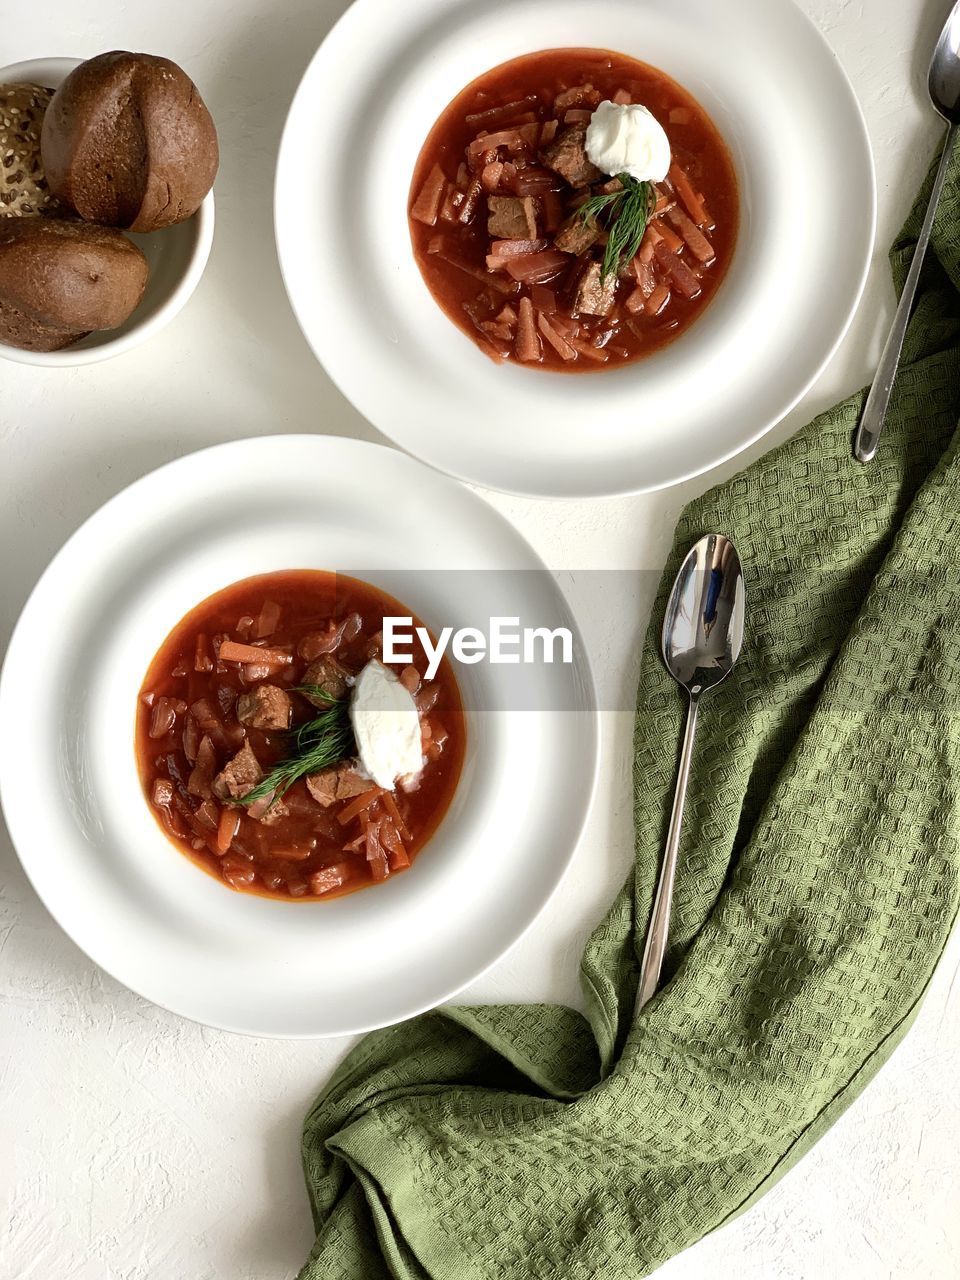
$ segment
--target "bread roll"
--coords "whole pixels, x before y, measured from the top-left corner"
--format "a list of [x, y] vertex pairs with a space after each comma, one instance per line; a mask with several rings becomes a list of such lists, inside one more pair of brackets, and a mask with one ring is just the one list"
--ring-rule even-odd
[[175, 63], [160, 57], [115, 50], [82, 63], [63, 82], [46, 113], [42, 130], [42, 159], [50, 191], [87, 221], [149, 233], [185, 220], [197, 210], [213, 183], [220, 160], [215, 126], [193, 82]]
[[92, 331], [116, 328], [125, 321], [138, 304], [146, 286], [148, 267], [142, 251], [116, 229], [69, 221], [42, 217], [0, 219], [0, 342], [33, 351], [53, 351], [69, 345]]
[[0, 215], [11, 216], [57, 215], [65, 212], [49, 191], [43, 171], [41, 159], [40, 138], [43, 116], [54, 94], [53, 89], [30, 83], [0, 85]]

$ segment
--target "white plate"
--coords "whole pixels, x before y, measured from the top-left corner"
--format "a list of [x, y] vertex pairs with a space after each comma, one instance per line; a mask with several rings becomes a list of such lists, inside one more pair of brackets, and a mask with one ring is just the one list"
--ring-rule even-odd
[[[821, 33], [789, 0], [510, 0], [417, 0], [355, 0], [309, 65], [290, 110], [278, 160], [275, 218], [280, 261], [293, 309], [318, 358], [343, 392], [374, 425], [410, 452], [451, 474], [496, 489], [547, 497], [595, 496], [656, 489], [698, 474], [745, 448], [789, 411], [822, 370], [846, 329], [863, 289], [875, 228], [875, 179], [865, 123], [849, 83]], [[741, 185], [740, 240], [728, 276], [704, 315], [682, 338], [648, 359], [618, 370], [572, 376], [491, 363], [440, 311], [423, 282], [410, 250], [406, 205], [412, 170], [423, 140], [442, 108], [482, 71], [525, 52], [560, 46], [588, 46], [618, 50], [665, 70], [696, 96], [717, 124], [731, 149]]]
[[475, 609], [479, 583], [492, 584], [504, 613], [576, 630], [558, 586], [520, 536], [482, 500], [396, 451], [343, 439], [297, 436], [236, 442], [183, 458], [142, 479], [106, 504], [68, 541], [41, 578], [17, 624], [0, 681], [0, 724], [17, 728], [0, 739], [0, 789], [5, 817], [25, 870], [49, 910], [80, 947], [118, 980], [161, 1006], [210, 1025], [260, 1035], [306, 1037], [355, 1032], [405, 1019], [452, 996], [502, 956], [542, 910], [572, 857], [592, 797], [598, 760], [598, 730], [591, 673], [578, 638], [574, 666], [524, 666], [525, 709], [489, 710], [510, 697], [512, 667], [478, 666], [457, 670], [467, 715], [468, 747], [461, 783], [437, 833], [404, 875], [332, 902], [284, 902], [233, 892], [192, 864], [160, 833], [140, 790], [133, 754], [135, 700], [147, 666], [168, 631], [192, 605], [236, 579], [281, 568], [323, 568], [389, 575], [387, 587], [434, 629], [458, 623]]

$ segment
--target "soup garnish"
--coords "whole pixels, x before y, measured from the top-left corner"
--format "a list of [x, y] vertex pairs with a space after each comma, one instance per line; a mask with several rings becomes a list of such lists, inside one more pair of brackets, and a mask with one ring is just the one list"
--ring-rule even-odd
[[449, 663], [444, 659], [432, 681], [422, 678], [429, 662], [418, 639], [413, 642], [413, 662], [395, 670], [381, 662], [381, 629], [384, 616], [411, 616], [408, 609], [367, 583], [338, 574], [292, 570], [244, 580], [205, 600], [176, 626], [150, 665], [138, 704], [136, 746], [141, 783], [154, 814], [171, 840], [195, 861], [234, 888], [279, 897], [330, 897], [368, 885], [406, 868], [442, 820], [458, 782], [465, 744], [465, 729], [458, 689]]
[[732, 259], [738, 224], [738, 196], [733, 164], [718, 131], [698, 103], [666, 74], [623, 55], [596, 50], [560, 49], [525, 56], [491, 70], [468, 86], [441, 114], [418, 157], [410, 193], [410, 229], [416, 260], [427, 285], [444, 311], [492, 359], [573, 372], [623, 365], [658, 350], [688, 327], [712, 298]]

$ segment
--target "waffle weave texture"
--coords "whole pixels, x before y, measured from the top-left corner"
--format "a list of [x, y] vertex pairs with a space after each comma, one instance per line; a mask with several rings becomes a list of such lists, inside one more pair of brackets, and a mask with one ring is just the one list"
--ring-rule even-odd
[[[863, 397], [843, 401], [744, 472], [689, 505], [680, 520], [644, 649], [635, 734], [635, 862], [628, 880], [588, 943], [581, 965], [587, 1015], [554, 1005], [453, 1007], [368, 1036], [348, 1057], [306, 1118], [302, 1151], [318, 1238], [300, 1280], [637, 1280], [742, 1210], [806, 1152], [877, 1071], [909, 1026], [957, 914], [960, 872], [960, 167], [956, 162], [944, 195], [884, 439], [872, 466], [853, 462], [849, 443]], [[658, 626], [675, 572], [692, 541], [710, 530], [728, 533], [740, 551], [747, 579], [747, 636], [736, 673], [704, 702], [687, 804], [665, 987], [638, 1017], [633, 1011], [639, 963], [673, 792], [683, 715], [682, 697], [658, 660]], [[902, 284], [929, 190], [929, 179], [891, 254], [895, 280]]]

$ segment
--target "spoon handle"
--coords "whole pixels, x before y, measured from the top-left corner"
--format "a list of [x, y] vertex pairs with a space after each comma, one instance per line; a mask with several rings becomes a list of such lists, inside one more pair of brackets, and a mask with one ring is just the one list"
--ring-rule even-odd
[[931, 235], [937, 208], [949, 167], [958, 126], [952, 125], [948, 132], [924, 220], [891, 330], [884, 347], [876, 375], [864, 407], [854, 440], [854, 457], [863, 464], [871, 461], [876, 454], [901, 356], [904, 341], [923, 262]]
[[666, 950], [683, 813], [696, 733], [698, 698], [693, 694], [690, 697], [673, 807], [663, 860], [643, 955], [636, 1008], [641, 1008], [656, 994]]

